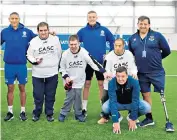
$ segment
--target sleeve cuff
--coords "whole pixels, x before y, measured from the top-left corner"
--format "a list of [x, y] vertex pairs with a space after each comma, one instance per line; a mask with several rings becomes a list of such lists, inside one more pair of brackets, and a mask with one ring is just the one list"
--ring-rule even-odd
[[134, 117], [131, 113], [130, 115], [130, 119], [134, 121], [138, 119], [138, 118], [137, 114], [136, 117], [134, 114]]
[[107, 71], [103, 68], [102, 67], [99, 71], [99, 72], [104, 73]]
[[120, 116], [115, 114], [113, 116], [112, 114], [112, 119], [113, 123], [115, 123], [119, 122], [119, 120]]

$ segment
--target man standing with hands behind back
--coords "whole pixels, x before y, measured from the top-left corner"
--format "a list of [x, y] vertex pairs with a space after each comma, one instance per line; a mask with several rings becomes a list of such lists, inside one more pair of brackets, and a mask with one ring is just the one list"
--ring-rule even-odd
[[[166, 40], [162, 34], [158, 32], [151, 30], [150, 25], [150, 21], [149, 17], [145, 16], [140, 16], [138, 19], [138, 31], [130, 37], [129, 42], [129, 49], [133, 54], [135, 57], [136, 64], [138, 69], [138, 77], [143, 98], [146, 101], [151, 105], [152, 105], [151, 92], [151, 83], [154, 87], [154, 92], [158, 92], [161, 96], [163, 94], [165, 85], [165, 73], [164, 69], [162, 65], [162, 60], [170, 54], [170, 48]], [[153, 116], [152, 118], [152, 113], [148, 113], [147, 115], [146, 113], [146, 117], [140, 124], [140, 126], [143, 127], [150, 125], [154, 125]]]
[[[100, 25], [100, 23], [96, 21], [98, 20], [97, 13], [94, 11], [89, 11], [87, 15], [87, 18], [88, 22], [86, 26], [78, 31], [79, 41], [84, 43], [84, 48], [88, 51], [91, 56], [101, 64], [103, 64], [103, 60], [104, 56], [106, 53], [106, 42], [108, 41], [110, 44], [110, 51], [113, 50], [114, 46], [113, 44], [115, 39], [114, 38], [113, 34], [105, 27]], [[83, 92], [83, 114], [86, 115], [87, 107], [87, 103], [89, 94], [89, 90], [91, 85], [91, 81], [93, 76], [93, 73], [95, 72], [97, 80], [98, 80], [99, 92], [99, 98], [101, 101], [103, 90], [103, 85], [104, 77], [102, 73], [94, 71], [90, 66], [88, 65], [87, 64], [86, 71], [86, 79]]]

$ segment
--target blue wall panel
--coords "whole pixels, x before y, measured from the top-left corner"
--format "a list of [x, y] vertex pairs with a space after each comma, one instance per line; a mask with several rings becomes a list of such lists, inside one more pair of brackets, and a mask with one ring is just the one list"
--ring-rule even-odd
[[[58, 34], [60, 35], [56, 35], [60, 38], [61, 45], [63, 50], [66, 50], [68, 47], [68, 42], [69, 34]], [[125, 40], [125, 48], [127, 48], [128, 40], [128, 38], [131, 36], [129, 35], [123, 35], [123, 39]], [[5, 42], [1, 47], [2, 50], [6, 49], [5, 48]], [[121, 36], [117, 35], [114, 35], [115, 39], [119, 38]], [[110, 47], [109, 46], [109, 41], [107, 44], [107, 49], [108, 51]], [[84, 47], [82, 43], [81, 42], [81, 46]]]

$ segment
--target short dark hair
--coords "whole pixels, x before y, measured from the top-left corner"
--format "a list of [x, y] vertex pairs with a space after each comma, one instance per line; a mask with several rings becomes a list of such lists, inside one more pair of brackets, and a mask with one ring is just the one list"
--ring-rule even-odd
[[118, 67], [116, 70], [116, 74], [118, 72], [119, 73], [126, 72], [124, 73], [128, 74], [127, 70], [124, 66], [120, 66], [122, 67]]
[[79, 39], [78, 35], [74, 34], [75, 35], [71, 35], [69, 38], [69, 42], [72, 41], [73, 41], [77, 40], [79, 43]]
[[140, 16], [138, 19], [138, 24], [139, 22], [139, 21], [143, 21], [147, 19], [149, 24], [150, 24], [150, 18], [146, 16]]
[[122, 41], [122, 42], [124, 46], [125, 42], [123, 38], [118, 38], [114, 41], [120, 41], [118, 40]]
[[97, 14], [95, 11], [92, 10], [87, 13], [89, 14], [93, 13]]
[[13, 15], [17, 15], [19, 18], [19, 14], [16, 12], [12, 12], [9, 16]]
[[47, 26], [48, 31], [49, 30], [49, 26], [48, 23], [44, 22], [40, 22], [37, 26], [37, 31], [39, 31], [39, 27]]

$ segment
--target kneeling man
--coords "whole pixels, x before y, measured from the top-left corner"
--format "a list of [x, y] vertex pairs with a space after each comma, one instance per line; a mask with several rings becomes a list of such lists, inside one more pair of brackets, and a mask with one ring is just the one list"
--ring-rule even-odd
[[116, 71], [116, 77], [115, 77], [109, 82], [108, 86], [108, 90], [109, 100], [104, 103], [102, 107], [102, 109], [104, 114], [102, 118], [97, 122], [100, 124], [104, 124], [102, 123], [108, 122], [109, 114], [111, 113], [113, 124], [113, 132], [116, 133], [121, 133], [120, 124], [120, 120], [121, 122], [122, 118], [118, 111], [124, 110], [128, 110], [130, 113], [127, 118], [129, 130], [134, 131], [136, 128], [136, 121], [139, 116], [144, 115], [150, 112], [151, 111], [151, 107], [150, 106], [146, 101], [140, 100], [139, 95], [140, 97], [140, 89], [138, 80], [135, 79], [130, 76], [128, 76], [127, 71], [128, 70], [124, 67], [119, 67]]

